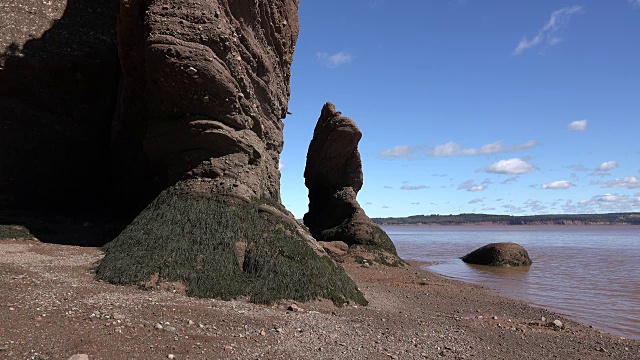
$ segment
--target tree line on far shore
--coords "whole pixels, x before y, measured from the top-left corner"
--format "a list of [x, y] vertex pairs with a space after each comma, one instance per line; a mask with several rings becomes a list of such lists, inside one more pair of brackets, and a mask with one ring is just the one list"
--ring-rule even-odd
[[448, 215], [441, 215], [437, 214], [425, 215], [415, 215], [407, 217], [374, 218], [372, 219], [376, 224], [383, 225], [460, 225], [483, 224], [516, 225], [598, 225], [619, 224], [640, 225], [640, 213], [619, 213], [597, 214], [565, 214], [543, 215], [517, 216], [506, 215], [470, 214]]

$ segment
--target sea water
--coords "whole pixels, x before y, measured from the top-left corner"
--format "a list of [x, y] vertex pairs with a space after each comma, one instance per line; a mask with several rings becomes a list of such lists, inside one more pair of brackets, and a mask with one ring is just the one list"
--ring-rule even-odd
[[[384, 226], [383, 228], [395, 243], [399, 254], [403, 259], [428, 261], [433, 264], [425, 269], [450, 277], [484, 286], [502, 295], [523, 300], [567, 316], [577, 321], [623, 337], [640, 339], [640, 226], [605, 226]], [[533, 262], [530, 267], [514, 268], [496, 268], [466, 264], [458, 258], [482, 246], [494, 242], [514, 242], [526, 247]]]

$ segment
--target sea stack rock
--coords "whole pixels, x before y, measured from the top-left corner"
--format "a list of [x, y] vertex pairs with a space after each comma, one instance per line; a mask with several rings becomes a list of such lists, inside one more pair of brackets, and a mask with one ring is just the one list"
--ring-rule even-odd
[[466, 255], [461, 258], [464, 262], [473, 264], [495, 266], [501, 267], [520, 266], [528, 266], [532, 264], [527, 251], [519, 244], [508, 242], [504, 242], [502, 243], [492, 243], [479, 248]]
[[369, 218], [356, 200], [356, 196], [363, 184], [362, 165], [358, 146], [362, 133], [354, 121], [341, 115], [332, 103], [326, 103], [322, 109], [309, 147], [304, 175], [306, 186], [309, 190], [309, 211], [304, 216], [304, 223], [310, 230], [315, 239], [322, 242], [345, 242], [351, 250], [362, 249], [383, 251], [393, 256], [398, 260], [395, 247], [388, 235]]
[[114, 129], [114, 152], [118, 166], [115, 183], [122, 184], [121, 195], [136, 197], [143, 189], [152, 189], [160, 193], [116, 239], [107, 245], [105, 257], [97, 269], [97, 277], [113, 283], [154, 285], [160, 281], [184, 283], [190, 296], [228, 298], [246, 295], [254, 302], [271, 302], [283, 298], [302, 301], [322, 297], [340, 304], [351, 301], [364, 305], [366, 301], [354, 283], [280, 203], [278, 162], [283, 145], [283, 120], [287, 113], [291, 62], [299, 29], [297, 0], [200, 0], [170, 1], [122, 0], [118, 25], [119, 49], [124, 81], [120, 109]]

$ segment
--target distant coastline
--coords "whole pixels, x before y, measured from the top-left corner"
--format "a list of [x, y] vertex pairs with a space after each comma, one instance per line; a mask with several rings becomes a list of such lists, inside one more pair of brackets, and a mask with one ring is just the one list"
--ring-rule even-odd
[[640, 213], [636, 212], [632, 213], [583, 214], [534, 215], [524, 216], [476, 214], [442, 215], [435, 214], [429, 215], [415, 215], [407, 217], [373, 218], [372, 220], [379, 225], [422, 225], [426, 226], [431, 225], [640, 225]]

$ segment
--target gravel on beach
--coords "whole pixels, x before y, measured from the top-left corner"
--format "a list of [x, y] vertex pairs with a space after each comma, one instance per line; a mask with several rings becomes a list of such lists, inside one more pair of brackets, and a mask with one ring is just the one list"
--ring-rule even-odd
[[420, 264], [391, 268], [376, 264], [368, 267], [348, 262], [342, 264], [371, 302], [368, 306], [347, 306], [338, 308], [328, 301], [297, 303], [283, 301], [272, 305], [255, 305], [244, 299], [225, 301], [186, 297], [181, 286], [165, 286], [161, 289], [147, 290], [129, 286], [116, 286], [95, 280], [93, 270], [102, 256], [101, 248], [68, 246], [0, 239], [0, 359], [212, 359], [430, 359], [439, 358], [462, 359], [640, 359], [640, 342], [604, 333], [543, 309], [492, 294], [481, 287], [445, 278], [420, 269]]

